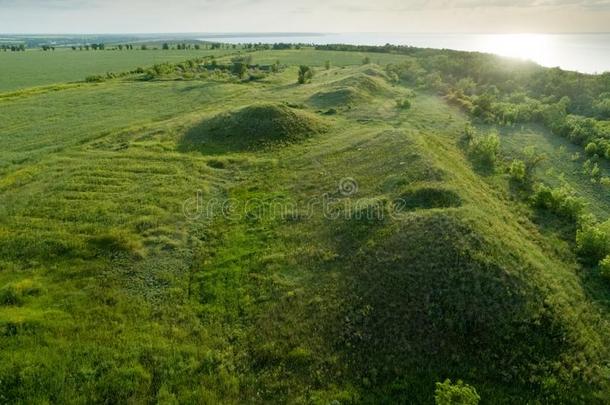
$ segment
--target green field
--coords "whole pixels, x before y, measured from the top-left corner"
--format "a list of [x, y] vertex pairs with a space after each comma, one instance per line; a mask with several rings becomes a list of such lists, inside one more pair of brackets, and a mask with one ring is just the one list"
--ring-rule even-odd
[[[150, 80], [134, 74], [100, 83], [80, 83], [0, 98], [0, 403], [297, 403], [301, 404], [434, 403], [435, 383], [449, 379], [473, 385], [484, 403], [606, 403], [609, 396], [610, 288], [594, 266], [584, 265], [574, 252], [573, 224], [533, 207], [512, 182], [506, 168], [529, 145], [548, 155], [535, 172], [536, 180], [559, 186], [561, 176], [588, 204], [586, 210], [607, 221], [610, 211], [608, 189], [578, 172], [583, 163], [564, 157], [583, 149], [537, 125], [476, 125], [481, 134], [500, 131], [501, 152], [495, 167], [483, 169], [464, 146], [464, 129], [472, 118], [432, 91], [390, 78], [385, 65], [406, 60], [403, 54], [294, 50], [251, 52], [255, 64], [281, 63], [278, 71], [244, 81], [225, 73], [175, 70]], [[33, 52], [0, 56], [0, 91], [82, 79], [87, 75], [209, 54], [204, 51], [59, 52], [48, 54]], [[317, 67], [311, 83], [297, 84], [298, 64]], [[398, 108], [396, 100], [408, 99], [411, 107]], [[608, 164], [601, 163], [602, 176], [610, 176]]]
[[54, 51], [31, 50], [27, 52], [0, 52], [0, 92], [13, 91], [34, 86], [42, 86], [65, 82], [82, 81], [88, 76], [113, 72], [122, 72], [163, 62], [178, 62], [208, 55], [222, 55], [231, 51], [227, 50], [134, 50], [74, 51], [70, 49], [60, 48]]

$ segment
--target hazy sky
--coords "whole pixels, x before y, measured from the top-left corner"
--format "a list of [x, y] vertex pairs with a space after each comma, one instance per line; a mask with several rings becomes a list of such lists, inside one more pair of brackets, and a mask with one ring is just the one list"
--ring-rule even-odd
[[369, 0], [122, 0], [0, 0], [0, 32], [9, 33], [118, 33], [165, 32], [409, 32], [610, 32], [610, 0]]

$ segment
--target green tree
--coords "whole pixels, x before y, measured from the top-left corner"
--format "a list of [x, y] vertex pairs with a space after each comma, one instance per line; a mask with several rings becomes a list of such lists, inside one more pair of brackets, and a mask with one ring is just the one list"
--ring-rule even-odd
[[325, 68], [326, 70], [330, 70], [331, 64], [332, 63], [328, 60], [326, 61], [325, 62]]
[[576, 238], [577, 252], [583, 261], [590, 264], [596, 264], [610, 253], [610, 237], [598, 226], [590, 224], [585, 224], [577, 231]]
[[435, 392], [435, 405], [478, 405], [480, 398], [475, 388], [459, 380], [454, 384], [452, 384], [451, 380], [447, 379], [443, 383], [437, 382]]
[[314, 73], [313, 69], [308, 66], [304, 65], [299, 66], [298, 77], [298, 83], [300, 84], [304, 84], [309, 82], [312, 80]]

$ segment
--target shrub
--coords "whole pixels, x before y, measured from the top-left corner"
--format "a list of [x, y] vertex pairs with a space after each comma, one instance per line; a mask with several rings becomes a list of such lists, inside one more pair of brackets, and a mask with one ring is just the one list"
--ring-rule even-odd
[[86, 77], [85, 81], [89, 83], [100, 83], [105, 81], [107, 79], [102, 75], [93, 75]]
[[541, 209], [545, 209], [550, 211], [557, 215], [576, 221], [578, 221], [582, 214], [585, 204], [584, 200], [575, 196], [566, 188], [553, 189], [544, 185], [539, 185], [536, 189], [532, 197], [532, 203], [534, 207]]
[[466, 144], [470, 144], [474, 138], [476, 133], [476, 132], [473, 126], [469, 123], [468, 122], [465, 126], [464, 131], [462, 135], [462, 139]]
[[370, 64], [371, 62], [370, 58], [367, 56], [363, 59], [362, 64], [365, 65]]
[[402, 109], [410, 109], [411, 105], [411, 104], [410, 100], [407, 99], [401, 100], [400, 99], [396, 101], [397, 107], [397, 108]]
[[17, 306], [22, 304], [23, 302], [22, 296], [17, 289], [10, 285], [6, 286], [0, 290], [0, 305], [13, 306]]
[[492, 166], [495, 164], [500, 147], [500, 140], [498, 134], [493, 133], [486, 136], [472, 139], [470, 143], [470, 154], [480, 163], [488, 166]]
[[454, 384], [452, 384], [451, 380], [447, 379], [444, 383], [437, 382], [435, 392], [435, 403], [438, 405], [478, 405], [480, 398], [475, 388], [459, 380]]
[[582, 228], [577, 231], [576, 238], [577, 252], [583, 261], [590, 264], [597, 264], [610, 253], [610, 238], [600, 227], [586, 223]]
[[526, 166], [524, 162], [520, 160], [516, 159], [510, 164], [509, 172], [511, 179], [517, 182], [521, 183], [525, 183], [527, 176]]
[[602, 277], [609, 281], [610, 281], [610, 255], [608, 255], [599, 263], [600, 269], [600, 273]]
[[596, 143], [592, 142], [590, 142], [585, 148], [585, 152], [589, 155], [591, 156], [596, 154], [598, 150], [597, 145]]
[[308, 66], [304, 65], [299, 66], [298, 79], [298, 83], [300, 84], [304, 84], [310, 82], [313, 77], [314, 73], [313, 69]]

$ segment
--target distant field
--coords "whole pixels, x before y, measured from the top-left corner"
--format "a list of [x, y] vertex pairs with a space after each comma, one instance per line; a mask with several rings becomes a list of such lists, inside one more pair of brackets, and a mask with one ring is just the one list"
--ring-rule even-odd
[[54, 51], [45, 52], [41, 50], [33, 50], [26, 52], [0, 52], [0, 92], [11, 91], [29, 87], [83, 80], [86, 76], [111, 72], [120, 72], [142, 67], [147, 67], [156, 63], [167, 62], [177, 62], [207, 55], [222, 55], [231, 51], [227, 50], [170, 50], [166, 51], [156, 50], [143, 51], [139, 50], [127, 51], [75, 51], [63, 49]]
[[[174, 50], [164, 51], [158, 50], [108, 51], [75, 51], [64, 49], [51, 52], [33, 50], [23, 53], [0, 52], [0, 92], [12, 91], [30, 87], [83, 80], [86, 76], [111, 72], [121, 72], [162, 62], [177, 62], [208, 55], [222, 56], [235, 51], [231, 50]], [[256, 52], [253, 62], [262, 64], [273, 63], [277, 60], [288, 65], [306, 62], [314, 66], [322, 66], [328, 60], [335, 66], [346, 66], [360, 64], [368, 56], [372, 62], [384, 64], [405, 60], [405, 56], [389, 54], [354, 52], [336, 52], [332, 51], [322, 52], [311, 49], [303, 49], [297, 52], [290, 50]]]

